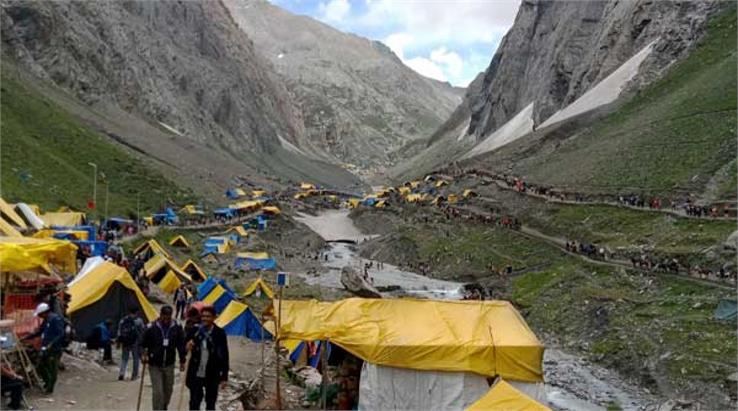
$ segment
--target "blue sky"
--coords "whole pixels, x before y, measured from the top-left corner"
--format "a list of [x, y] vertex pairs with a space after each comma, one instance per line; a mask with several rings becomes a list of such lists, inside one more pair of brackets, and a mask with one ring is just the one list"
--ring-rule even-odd
[[310, 16], [341, 30], [384, 42], [410, 67], [423, 75], [464, 87], [481, 71], [485, 70], [501, 39], [512, 24], [519, 5], [520, 0], [314, 0], [271, 0], [272, 3], [297, 14]]

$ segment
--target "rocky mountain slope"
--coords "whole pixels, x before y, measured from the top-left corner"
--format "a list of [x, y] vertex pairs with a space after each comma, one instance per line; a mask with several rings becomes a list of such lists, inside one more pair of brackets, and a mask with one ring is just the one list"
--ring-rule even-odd
[[257, 50], [272, 63], [303, 109], [308, 138], [315, 145], [341, 161], [363, 166], [388, 163], [391, 153], [413, 140], [428, 136], [444, 121], [460, 102], [460, 90], [447, 84], [423, 77], [404, 65], [390, 49], [381, 43], [339, 31], [308, 17], [294, 15], [264, 0], [224, 0], [235, 20], [253, 41]]
[[[728, 5], [714, 2], [683, 2], [619, 1], [572, 2], [524, 1], [521, 5], [515, 23], [501, 43], [485, 73], [470, 86], [464, 102], [429, 142], [429, 147], [417, 157], [395, 170], [395, 175], [405, 178], [456, 159], [475, 158], [476, 164], [506, 171], [520, 170], [525, 161], [543, 164], [555, 157], [562, 138], [571, 138], [634, 97], [648, 85], [677, 70], [676, 66], [694, 53], [710, 21]], [[592, 159], [599, 162], [615, 152], [624, 132], [610, 139], [613, 145]], [[552, 170], [549, 166], [544, 173], [538, 173], [542, 183], [554, 182]], [[669, 95], [661, 103], [665, 109], [671, 105], [675, 108], [679, 101], [676, 95]], [[519, 147], [514, 154], [501, 157], [500, 151], [510, 151], [512, 146]], [[730, 57], [728, 44], [718, 56]], [[710, 105], [723, 109], [720, 101], [713, 101]], [[626, 150], [639, 148], [631, 144]], [[698, 70], [708, 70], [704, 64]], [[651, 130], [654, 135], [663, 131]], [[643, 116], [639, 121], [648, 122]]]
[[[295, 146], [305, 146], [306, 132], [301, 111], [292, 102], [290, 96], [267, 62], [257, 55], [250, 40], [236, 25], [221, 2], [159, 2], [143, 1], [79, 2], [7, 1], [2, 3], [2, 24], [3, 58], [34, 76], [29, 81], [40, 84], [39, 91], [57, 87], [95, 113], [78, 113], [82, 117], [96, 117], [95, 126], [141, 152], [175, 165], [195, 186], [205, 181], [226, 185], [236, 176], [259, 173], [296, 179], [308, 177], [324, 183], [347, 185], [357, 180], [337, 167], [327, 165], [310, 152], [293, 150]], [[123, 124], [110, 125], [124, 117]]]

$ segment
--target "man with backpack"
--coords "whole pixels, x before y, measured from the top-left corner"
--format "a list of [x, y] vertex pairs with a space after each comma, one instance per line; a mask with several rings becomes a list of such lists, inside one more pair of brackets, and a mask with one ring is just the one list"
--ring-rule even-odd
[[184, 372], [186, 356], [184, 347], [185, 339], [184, 332], [181, 327], [172, 320], [173, 312], [172, 307], [167, 305], [161, 308], [159, 317], [155, 322], [150, 323], [143, 335], [141, 346], [143, 350], [142, 361], [148, 365], [152, 388], [152, 394], [153, 410], [166, 410], [172, 395], [174, 380], [174, 372], [175, 356], [179, 357], [179, 369]]
[[122, 381], [125, 379], [125, 375], [129, 358], [132, 356], [132, 368], [131, 381], [136, 380], [138, 376], [140, 357], [140, 342], [146, 325], [140, 316], [138, 307], [133, 307], [126, 316], [121, 319], [118, 326], [118, 331], [117, 344], [121, 351], [121, 361], [118, 380]]
[[41, 318], [43, 322], [38, 330], [22, 338], [25, 342], [41, 335], [41, 346], [39, 363], [37, 367], [37, 371], [44, 383], [44, 390], [46, 394], [52, 394], [56, 383], [60, 357], [63, 349], [65, 333], [65, 325], [63, 319], [58, 315], [52, 311], [48, 304], [44, 303], [40, 303], [35, 309], [34, 316]]

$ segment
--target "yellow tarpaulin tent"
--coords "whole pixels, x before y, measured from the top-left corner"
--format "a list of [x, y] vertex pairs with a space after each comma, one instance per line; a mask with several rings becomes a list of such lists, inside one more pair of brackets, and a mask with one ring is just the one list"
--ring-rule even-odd
[[262, 208], [262, 211], [266, 213], [271, 214], [277, 215], [281, 214], [281, 210], [278, 207], [274, 206], [266, 206]]
[[264, 252], [239, 252], [241, 253], [237, 253], [237, 257], [240, 258], [247, 258], [259, 260], [268, 259], [270, 258], [268, 253]]
[[551, 411], [549, 408], [532, 399], [503, 380], [499, 379], [484, 396], [469, 406], [465, 411]]
[[189, 215], [201, 214], [201, 213], [197, 208], [195, 205], [186, 205], [179, 211]]
[[81, 212], [50, 212], [50, 213], [41, 214], [40, 218], [45, 222], [47, 226], [61, 226], [66, 227], [83, 225], [85, 222], [85, 213]]
[[50, 264], [67, 273], [76, 272], [76, 256], [77, 246], [68, 241], [52, 239], [41, 239], [26, 237], [0, 237], [0, 271], [7, 272], [42, 270], [50, 273]]
[[440, 180], [435, 183], [435, 187], [439, 188], [443, 186], [448, 185], [448, 182], [444, 180]]
[[219, 263], [218, 257], [213, 253], [208, 253], [201, 257], [201, 261], [208, 263], [215, 264]]
[[207, 274], [190, 258], [181, 268], [181, 270], [189, 274], [192, 279], [199, 282], [204, 281], [208, 278]]
[[236, 226], [229, 228], [225, 233], [236, 232], [239, 236], [243, 237], [247, 237], [248, 233], [246, 229], [242, 226]]
[[219, 285], [216, 285], [203, 299], [202, 297], [202, 302], [209, 305], [213, 305], [222, 295], [226, 293], [226, 289]]
[[256, 200], [246, 200], [248, 201], [243, 201], [239, 202], [229, 205], [229, 208], [233, 209], [242, 210], [251, 210], [259, 208], [263, 203], [262, 201]]
[[354, 208], [358, 207], [362, 200], [353, 198], [352, 199], [348, 199], [348, 204], [349, 208]]
[[264, 190], [253, 190], [252, 192], [252, 196], [256, 198], [257, 197], [262, 197], [266, 195], [266, 191]]
[[374, 207], [377, 208], [385, 208], [387, 204], [386, 201], [382, 201], [384, 200], [377, 202]]
[[178, 235], [169, 241], [169, 245], [176, 247], [190, 248], [190, 245], [188, 241], [182, 235]]
[[398, 190], [399, 193], [403, 196], [407, 195], [411, 193], [411, 189], [408, 187], [400, 187]]
[[171, 255], [159, 244], [157, 240], [151, 239], [143, 243], [133, 250], [133, 255], [137, 255], [147, 251], [150, 249], [154, 254], [161, 254], [168, 258], [171, 258]]
[[182, 284], [182, 283], [177, 276], [173, 271], [169, 270], [159, 281], [157, 284], [160, 289], [166, 293], [173, 294]]
[[0, 198], [0, 216], [5, 219], [9, 223], [24, 229], [28, 228], [25, 222], [21, 216], [17, 214], [13, 207], [6, 203], [4, 199]]
[[68, 292], [71, 297], [71, 299], [66, 312], [70, 315], [92, 304], [105, 297], [110, 287], [116, 282], [135, 293], [136, 298], [141, 306], [142, 311], [148, 320], [152, 321], [158, 317], [155, 308], [148, 301], [133, 280], [130, 274], [123, 268], [108, 262], [103, 262], [97, 267], [72, 284], [69, 288]]
[[3, 236], [14, 237], [22, 237], [22, 234], [8, 223], [8, 222], [3, 219], [0, 219], [0, 232]]
[[89, 240], [89, 232], [84, 230], [62, 230], [46, 229], [42, 229], [33, 234], [32, 237], [37, 238], [53, 238], [54, 234], [69, 234], [73, 236], [77, 240]]
[[229, 302], [229, 303], [216, 319], [215, 324], [222, 328], [223, 328], [243, 313], [248, 307], [247, 305], [234, 300]]
[[463, 192], [463, 197], [466, 198], [475, 197], [479, 195], [474, 191], [470, 189], [465, 189]]
[[507, 301], [443, 301], [400, 299], [375, 299], [351, 298], [335, 302], [301, 301], [283, 301], [279, 337], [304, 340], [329, 340], [367, 362], [395, 367], [422, 370], [474, 372], [486, 376], [499, 375], [504, 378], [521, 381], [536, 382], [543, 381], [542, 362], [544, 348], [514, 307]]
[[458, 201], [458, 196], [455, 194], [449, 194], [447, 198], [447, 201], [452, 204], [457, 203]]
[[410, 194], [406, 196], [406, 201], [411, 203], [420, 202], [426, 200], [427, 196], [424, 194]]
[[408, 183], [410, 187], [414, 189], [417, 188], [420, 184], [420, 182], [418, 181], [412, 181]]
[[260, 277], [259, 277], [251, 283], [245, 290], [242, 295], [247, 297], [253, 294], [260, 288], [262, 293], [268, 297], [268, 298], [273, 299], [274, 297], [274, 292], [264, 280]]
[[304, 190], [311, 190], [316, 189], [315, 185], [314, 185], [310, 183], [302, 182], [300, 186], [301, 189]]
[[247, 195], [245, 191], [241, 188], [235, 188], [234, 191], [235, 194], [239, 196], [245, 196]]
[[156, 254], [144, 264], [144, 268], [145, 274], [148, 278], [157, 283], [159, 282], [161, 278], [169, 272], [173, 272], [181, 281], [191, 282], [190, 276], [179, 268], [173, 261], [160, 254]]

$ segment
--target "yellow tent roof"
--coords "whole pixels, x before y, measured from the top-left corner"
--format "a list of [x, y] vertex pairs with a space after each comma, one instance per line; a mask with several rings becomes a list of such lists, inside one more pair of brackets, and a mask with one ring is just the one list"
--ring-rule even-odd
[[514, 307], [507, 301], [444, 301], [401, 299], [375, 299], [351, 298], [335, 302], [301, 301], [283, 301], [279, 337], [306, 340], [329, 340], [362, 359], [371, 363], [402, 368], [425, 370], [474, 372], [486, 376], [496, 376], [515, 380], [536, 382], [543, 380], [542, 361], [544, 348]]
[[228, 229], [226, 232], [227, 233], [234, 231], [242, 237], [246, 237], [248, 236], [248, 232], [247, 231], [244, 227], [239, 225], [240, 226], [235, 226]]
[[181, 247], [190, 248], [190, 244], [189, 243], [182, 235], [178, 235], [169, 241], [169, 245], [176, 247]]
[[12, 226], [6, 221], [4, 219], [0, 218], [0, 232], [3, 236], [14, 237], [22, 237], [22, 234]]
[[167, 271], [159, 281], [162, 281], [163, 278], [170, 273], [175, 274], [179, 279], [181, 281], [191, 282], [190, 276], [179, 268], [176, 264], [161, 254], [156, 254], [144, 264], [145, 275], [149, 278], [155, 277], [163, 270]]
[[281, 214], [281, 210], [278, 207], [274, 206], [266, 206], [262, 208], [262, 211], [276, 215]]
[[266, 259], [270, 258], [268, 253], [264, 252], [239, 252], [241, 253], [237, 253], [237, 257], [242, 258], [248, 258], [260, 260], [262, 259]]
[[155, 254], [161, 254], [168, 258], [171, 258], [171, 255], [159, 244], [157, 240], [151, 239], [141, 244], [135, 249], [133, 251], [133, 255], [137, 255], [144, 252], [150, 248]]
[[74, 226], [83, 225], [86, 218], [85, 213], [81, 212], [51, 212], [40, 215], [40, 218], [45, 222], [47, 226]]
[[382, 201], [377, 202], [374, 207], [377, 208], [383, 208], [387, 206], [386, 201], [382, 200]]
[[417, 188], [420, 184], [420, 182], [418, 181], [412, 181], [408, 183], [411, 188]]
[[304, 190], [309, 190], [317, 188], [313, 184], [305, 182], [302, 182], [300, 186], [301, 189]]
[[68, 241], [52, 239], [40, 239], [28, 237], [0, 237], [0, 271], [8, 272], [21, 271], [27, 271], [40, 269], [50, 272], [49, 264], [51, 264], [68, 273], [76, 272], [76, 256], [77, 246]]
[[234, 191], [236, 195], [241, 196], [246, 196], [246, 192], [241, 188], [235, 188]]
[[186, 263], [182, 265], [181, 270], [187, 273], [189, 273], [191, 278], [194, 277], [191, 273], [191, 270], [194, 270], [197, 274], [197, 275], [202, 281], [207, 280], [208, 276], [192, 259], [188, 259]]
[[472, 196], [477, 196], [478, 194], [474, 191], [470, 189], [465, 189], [463, 192], [463, 197], [466, 198]]
[[32, 237], [37, 238], [52, 238], [55, 234], [59, 233], [66, 234], [70, 234], [78, 240], [89, 240], [89, 232], [84, 230], [66, 230], [46, 229], [42, 229], [33, 234]]
[[245, 201], [242, 201], [232, 204], [229, 205], [229, 208], [242, 210], [243, 209], [254, 209], [260, 207], [263, 203], [263, 202], [255, 200], [249, 200]]
[[398, 190], [401, 195], [405, 195], [410, 194], [411, 190], [409, 187], [400, 187]]
[[[215, 320], [215, 324], [222, 328], [226, 326], [244, 312], [248, 307], [247, 305], [237, 301], [232, 300], [220, 314]], [[213, 300], [214, 302], [217, 298]]]
[[130, 274], [123, 268], [109, 262], [103, 262], [97, 267], [72, 284], [69, 288], [68, 292], [71, 298], [67, 311], [70, 314], [94, 303], [104, 297], [110, 287], [114, 282], [118, 282], [123, 286], [135, 292], [136, 297], [147, 319], [151, 321], [157, 318], [156, 311], [143, 294], [133, 280]]
[[360, 199], [350, 198], [352, 199], [348, 199], [348, 201], [349, 207], [354, 208], [358, 206], [360, 204], [361, 200]]
[[273, 299], [274, 297], [274, 292], [264, 280], [260, 277], [255, 280], [247, 287], [242, 295], [245, 296], [250, 296], [257, 290], [257, 286], [261, 288], [263, 294], [265, 294], [268, 298]]
[[449, 184], [448, 183], [448, 182], [444, 180], [440, 180], [435, 183], [435, 187], [441, 187]]
[[222, 286], [218, 285], [216, 285], [203, 299], [202, 297], [202, 302], [211, 305], [221, 297], [227, 291]]
[[252, 196], [255, 197], [263, 197], [266, 193], [266, 191], [264, 190], [253, 190], [252, 192]]
[[26, 224], [22, 217], [16, 213], [13, 207], [6, 203], [4, 199], [0, 198], [0, 215], [4, 218], [10, 223], [15, 225], [23, 229], [27, 228]]
[[455, 194], [449, 194], [447, 198], [447, 201], [452, 204], [457, 202], [458, 200], [458, 196]]
[[410, 194], [406, 196], [406, 201], [409, 202], [419, 202], [423, 201], [428, 197], [424, 194]]
[[185, 205], [180, 211], [190, 215], [199, 214], [201, 214], [201, 211], [194, 205]]
[[157, 284], [162, 291], [169, 294], [173, 294], [182, 284], [182, 283], [174, 272], [170, 270], [164, 276]]
[[478, 400], [469, 406], [465, 411], [551, 411], [549, 408], [532, 399], [500, 378], [492, 387], [488, 392]]

